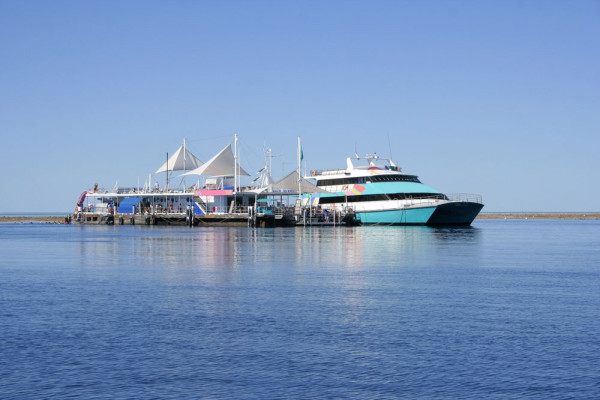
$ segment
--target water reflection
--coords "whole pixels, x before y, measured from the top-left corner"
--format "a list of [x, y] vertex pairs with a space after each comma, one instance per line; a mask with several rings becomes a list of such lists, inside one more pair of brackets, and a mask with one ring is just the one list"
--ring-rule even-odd
[[434, 227], [428, 228], [432, 230], [434, 235], [436, 239], [442, 242], [449, 242], [460, 243], [471, 242], [473, 243], [478, 241], [480, 237], [480, 228], [475, 227], [471, 226], [461, 227]]
[[474, 227], [444, 228], [416, 227], [364, 227], [261, 229], [221, 227], [196, 229], [168, 227], [88, 227], [82, 231], [78, 241], [80, 263], [86, 265], [124, 265], [199, 266], [208, 269], [226, 267], [234, 271], [245, 265], [309, 267], [319, 266], [323, 267], [342, 266], [347, 269], [362, 270], [374, 265], [390, 265], [399, 266], [414, 265], [415, 261], [434, 253], [457, 246], [464, 248], [475, 248], [479, 246], [480, 230]]
[[330, 229], [284, 229], [64, 226], [0, 226], [2, 355], [4, 363], [11, 366], [3, 376], [4, 398], [56, 398], [117, 391], [115, 397], [267, 397], [394, 398], [400, 392], [421, 398], [462, 397], [484, 398], [492, 392], [523, 393], [525, 397], [542, 397], [540, 387], [530, 382], [556, 382], [544, 391], [558, 398], [598, 398], [597, 374], [591, 370], [598, 353], [600, 226], [597, 222], [488, 221], [477, 224], [483, 228], [369, 227]]

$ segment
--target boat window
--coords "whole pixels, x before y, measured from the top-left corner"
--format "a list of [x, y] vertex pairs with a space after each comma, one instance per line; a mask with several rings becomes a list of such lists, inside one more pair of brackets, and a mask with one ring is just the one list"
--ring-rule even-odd
[[395, 175], [374, 175], [371, 177], [371, 181], [374, 182], [395, 182], [399, 181], [406, 182], [411, 182], [420, 183], [420, 182], [417, 176], [409, 175], [399, 175], [393, 174]]
[[400, 175], [395, 174], [391, 175], [375, 175], [367, 177], [350, 177], [346, 178], [326, 179], [321, 180], [317, 181], [317, 186], [331, 186], [340, 185], [359, 184], [363, 184], [369, 182], [375, 183], [376, 182], [411, 182], [420, 183], [419, 179], [415, 176], [411, 175]]
[[351, 177], [349, 178], [327, 179], [317, 181], [317, 186], [329, 186], [340, 185], [359, 184], [367, 182], [365, 177]]
[[321, 197], [319, 201], [320, 204], [342, 203], [349, 203], [371, 201], [400, 200], [409, 199], [430, 199], [449, 200], [444, 194], [428, 193], [389, 193], [387, 194], [355, 195], [353, 196], [335, 196]]

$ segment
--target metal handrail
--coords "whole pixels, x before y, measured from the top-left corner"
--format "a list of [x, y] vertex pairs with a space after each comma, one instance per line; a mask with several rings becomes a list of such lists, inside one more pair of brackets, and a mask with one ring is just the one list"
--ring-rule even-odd
[[452, 201], [473, 202], [482, 204], [482, 196], [477, 194], [465, 193], [454, 193], [452, 194], [447, 194], [448, 199]]

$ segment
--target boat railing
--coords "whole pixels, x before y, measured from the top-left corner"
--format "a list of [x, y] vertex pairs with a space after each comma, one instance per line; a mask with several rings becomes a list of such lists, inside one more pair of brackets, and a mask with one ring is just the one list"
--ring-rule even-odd
[[446, 200], [440, 198], [440, 196], [432, 196], [430, 197], [408, 198], [406, 199], [404, 203], [406, 207], [410, 207], [427, 205], [432, 204], [438, 203], [438, 205], [441, 201], [445, 201]]
[[472, 202], [482, 204], [482, 197], [481, 195], [466, 193], [455, 193], [451, 194], [433, 194], [430, 196], [421, 196], [413, 198], [407, 195], [406, 201], [407, 199], [411, 206], [416, 205], [421, 205], [425, 203], [439, 203], [440, 201], [463, 202]]
[[306, 178], [308, 178], [313, 176], [322, 175], [333, 175], [342, 174], [346, 172], [346, 170], [344, 169], [325, 169], [321, 170], [312, 170], [310, 176]]
[[250, 211], [248, 206], [236, 206], [232, 207], [222, 206], [209, 206], [206, 213], [207, 215], [214, 214], [218, 215], [221, 214], [246, 214]]
[[195, 190], [194, 187], [179, 188], [175, 188], [163, 189], [164, 188], [156, 189], [127, 187], [128, 188], [120, 188], [113, 190], [109, 190], [105, 188], [92, 189], [88, 189], [88, 196], [93, 197], [101, 197], [105, 195], [111, 196], [114, 195], [125, 195], [129, 194], [148, 195], [148, 196], [155, 195], [176, 195], [193, 194]]
[[482, 197], [481, 195], [466, 193], [454, 193], [452, 194], [447, 194], [448, 199], [452, 201], [471, 202], [482, 204]]

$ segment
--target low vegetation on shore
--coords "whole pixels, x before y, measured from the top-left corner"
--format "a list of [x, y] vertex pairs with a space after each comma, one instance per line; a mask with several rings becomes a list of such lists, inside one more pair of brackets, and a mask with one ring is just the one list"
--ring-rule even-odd
[[576, 220], [591, 219], [600, 219], [600, 213], [482, 213], [477, 216], [477, 219], [572, 219]]
[[64, 223], [66, 215], [64, 216], [0, 216], [0, 223]]

